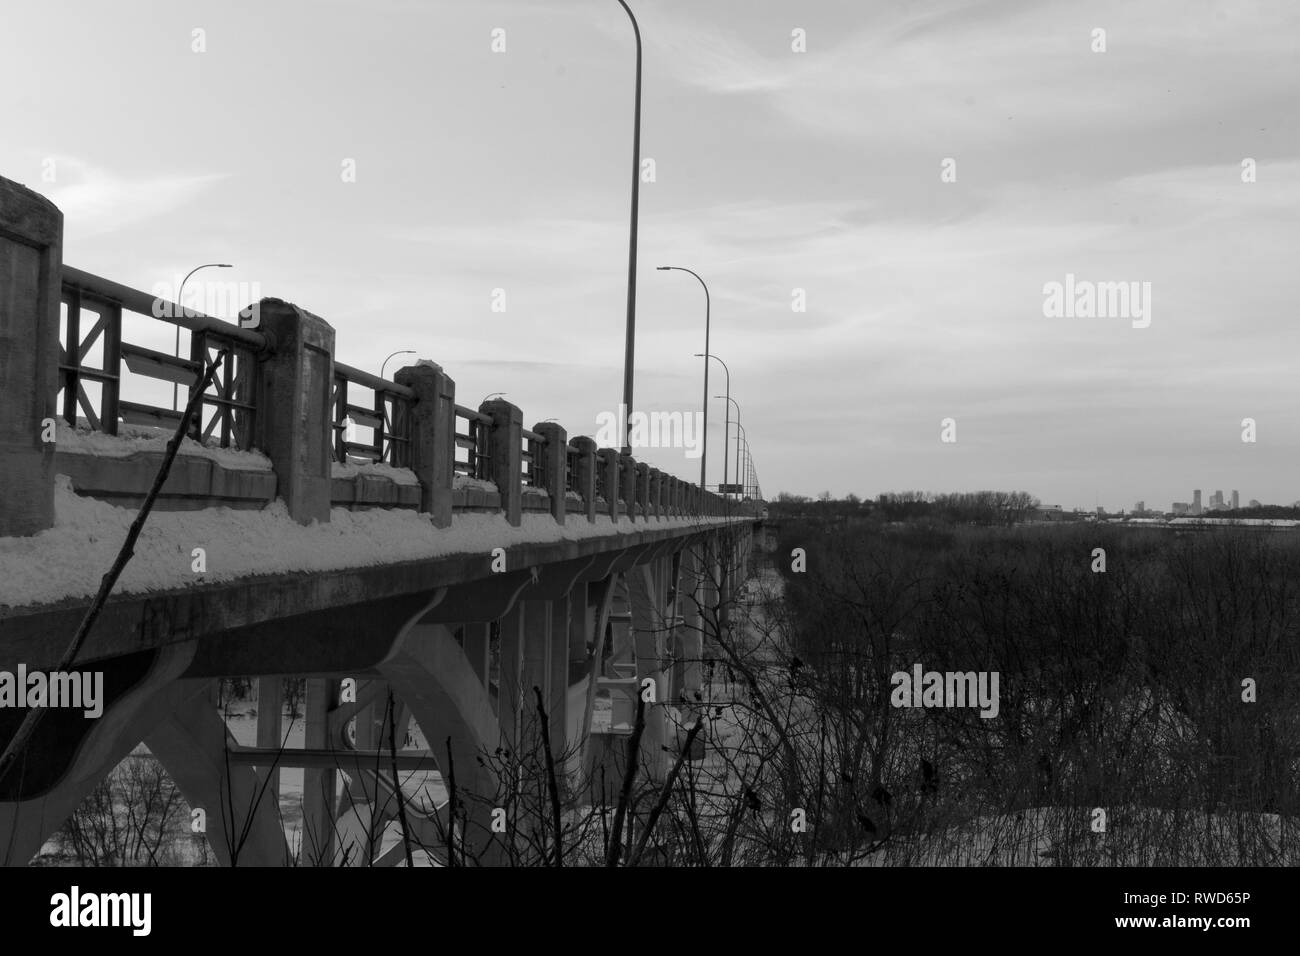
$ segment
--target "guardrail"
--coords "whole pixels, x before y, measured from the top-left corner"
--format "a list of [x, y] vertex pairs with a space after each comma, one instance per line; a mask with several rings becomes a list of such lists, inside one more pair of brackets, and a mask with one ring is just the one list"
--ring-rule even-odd
[[[205, 366], [222, 347], [230, 350], [201, 401], [201, 412], [190, 436], [202, 443], [247, 451], [259, 445], [258, 416], [285, 412], [267, 407], [266, 357], [278, 355], [276, 334], [227, 323], [68, 266], [63, 271], [60, 319], [59, 406], [67, 423], [116, 436], [122, 424], [175, 429], [182, 412], [161, 405], [122, 400], [119, 387], [126, 374], [183, 387], [187, 396], [200, 383]], [[450, 490], [457, 490], [456, 476], [493, 484], [501, 498], [501, 509], [517, 524], [521, 510], [539, 510], [540, 493], [558, 520], [564, 520], [570, 510], [636, 519], [683, 514], [718, 515], [737, 512], [735, 504], [611, 450], [598, 450], [588, 438], [570, 442], [561, 426], [547, 422], [529, 429], [516, 424], [522, 417], [516, 407], [497, 399], [476, 410], [451, 402]], [[346, 464], [376, 463], [413, 469], [422, 483], [438, 481], [426, 464], [439, 458], [439, 450], [424, 447], [444, 440], [436, 425], [430, 434], [421, 434], [421, 391], [332, 360], [328, 409], [329, 459]], [[188, 359], [121, 340], [124, 311], [168, 323], [189, 333]], [[271, 303], [283, 306], [278, 316], [290, 324], [288, 339], [301, 340], [295, 324], [316, 322], [333, 336], [324, 321], [274, 299], [255, 304], [260, 316]], [[409, 379], [429, 375], [436, 392], [454, 397], [454, 382], [437, 367], [423, 362], [399, 372]], [[97, 345], [103, 358], [98, 366], [86, 360]], [[530, 495], [525, 509], [510, 485]], [[99, 385], [98, 396], [89, 394], [87, 382]], [[581, 508], [569, 506], [574, 495], [582, 500]], [[301, 388], [290, 393], [308, 399]]]
[[[53, 525], [55, 461], [50, 424], [60, 417], [72, 428], [117, 436], [129, 428], [174, 432], [208, 365], [226, 352], [200, 397], [188, 437], [203, 445], [264, 454], [272, 466], [243, 471], [238, 481], [220, 477], [223, 465], [184, 468], [183, 508], [203, 507], [206, 500], [231, 500], [241, 507], [261, 507], [273, 495], [298, 522], [328, 521], [338, 483], [366, 475], [348, 486], [346, 507], [418, 507], [437, 527], [447, 527], [456, 506], [499, 508], [511, 524], [520, 524], [523, 510], [547, 509], [561, 523], [571, 512], [639, 521], [670, 515], [740, 515], [754, 509], [703, 490], [580, 436], [572, 438], [554, 421], [524, 428], [520, 409], [498, 398], [474, 409], [455, 404], [455, 383], [440, 367], [425, 361], [397, 370], [394, 382], [334, 360], [334, 329], [323, 319], [280, 299], [263, 298], [246, 306], [248, 325], [226, 322], [62, 263], [62, 214], [40, 195], [0, 177], [0, 300], [6, 311], [0, 326], [0, 467], [6, 486], [0, 498], [0, 535], [32, 534]], [[94, 456], [97, 484], [77, 486], [85, 493], [132, 500], [140, 482], [140, 468], [111, 456]], [[416, 480], [388, 490], [384, 470], [335, 472], [335, 463], [408, 468]], [[62, 454], [77, 456], [84, 476], [92, 466], [75, 445]], [[181, 341], [173, 354], [166, 350], [173, 328]], [[175, 389], [170, 408], [165, 396], [169, 384]]]
[[545, 451], [546, 439], [542, 434], [526, 429], [522, 429], [523, 445], [521, 452], [523, 486], [529, 488], [545, 488], [542, 472], [542, 457]]
[[[408, 466], [410, 461], [410, 407], [416, 396], [411, 389], [336, 361], [333, 366], [334, 447], [336, 460], [344, 464], [357, 458], [402, 467]], [[372, 392], [372, 402], [367, 406], [350, 403], [350, 389], [354, 385]], [[369, 429], [373, 437], [369, 443], [353, 441], [351, 437], [357, 427]]]
[[[254, 330], [245, 329], [74, 268], [63, 267], [60, 303], [58, 411], [67, 423], [75, 428], [81, 412], [91, 429], [117, 436], [121, 424], [176, 429], [185, 400], [173, 408], [121, 398], [125, 373], [185, 388], [186, 400], [202, 379], [205, 367], [226, 347], [230, 350], [203, 396], [199, 414], [190, 429], [190, 437], [202, 443], [215, 438], [220, 447], [251, 448], [256, 425], [257, 355], [268, 347], [265, 336]], [[186, 359], [123, 340], [123, 312], [169, 323], [190, 333]], [[86, 361], [96, 351], [100, 356], [99, 365]]]
[[[455, 435], [456, 457], [454, 463], [454, 472], [471, 479], [484, 480], [489, 479], [491, 457], [488, 432], [493, 420], [488, 416], [463, 406], [455, 405], [455, 413], [457, 420]], [[459, 423], [460, 419], [465, 421], [463, 428]], [[461, 450], [465, 453], [462, 459]]]

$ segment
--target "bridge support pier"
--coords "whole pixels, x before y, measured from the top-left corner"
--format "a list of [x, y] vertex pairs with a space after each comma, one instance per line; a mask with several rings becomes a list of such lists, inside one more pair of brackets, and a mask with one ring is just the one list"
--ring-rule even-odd
[[[338, 774], [336, 770], [306, 768], [303, 772], [303, 812], [301, 838], [301, 866], [333, 866], [337, 861], [336, 819]], [[337, 705], [340, 685], [338, 679], [308, 678], [306, 684], [304, 747], [325, 748], [332, 746], [329, 739], [329, 713]]]
[[490, 680], [490, 624], [486, 622], [468, 622], [463, 625], [463, 650], [481, 686], [487, 692]]
[[524, 622], [522, 602], [511, 608], [499, 621], [500, 637], [497, 713], [501, 744], [512, 751], [519, 745], [521, 730], [522, 681], [524, 661]]
[[[373, 865], [379, 858], [386, 826], [399, 817], [395, 787], [400, 786], [401, 773], [395, 778], [388, 756], [391, 746], [400, 751], [404, 745], [409, 721], [409, 712], [397, 695], [393, 694], [391, 714], [389, 708], [390, 683], [380, 680], [358, 681], [355, 717], [355, 746], [356, 750], [378, 753], [379, 758], [367, 757], [364, 763], [350, 761], [345, 754], [339, 760], [350, 781], [337, 817], [336, 831], [340, 851], [351, 866]], [[342, 739], [348, 713], [341, 707], [335, 713], [338, 723], [331, 723], [330, 736], [336, 741]]]
[[662, 781], [666, 775], [668, 755], [664, 748], [669, 745], [673, 735], [667, 724], [666, 705], [672, 694], [670, 672], [664, 671], [665, 649], [665, 629], [662, 611], [656, 599], [651, 570], [648, 566], [638, 565], [629, 570], [626, 575], [632, 624], [634, 656], [638, 681], [653, 679], [655, 687], [655, 703], [645, 706], [645, 729], [641, 744], [641, 760], [651, 780]]
[[[406, 629], [378, 669], [410, 710], [427, 739], [430, 750], [441, 767], [444, 783], [449, 785], [451, 768], [446, 765], [449, 745], [453, 762], [458, 804], [468, 825], [458, 838], [468, 842], [466, 856], [486, 864], [502, 862], [503, 847], [491, 832], [491, 811], [500, 798], [498, 782], [489, 764], [478, 761], [480, 747], [491, 753], [499, 742], [501, 729], [486, 690], [447, 626], [415, 624]], [[407, 810], [415, 837], [432, 851], [445, 850], [445, 836], [440, 836], [432, 819], [423, 819]], [[444, 828], [449, 823], [446, 805], [437, 814]], [[503, 628], [503, 676], [505, 672], [505, 645]]]
[[550, 700], [550, 663], [552, 636], [551, 603], [546, 601], [524, 601], [523, 606], [524, 650], [524, 669], [521, 681], [520, 713], [525, 736], [519, 740], [521, 749], [533, 748], [540, 733], [540, 721], [534, 687], [541, 689], [543, 703]]
[[[257, 681], [258, 693], [258, 712], [256, 724], [257, 746], [262, 749], [277, 749], [285, 745], [283, 734], [283, 678], [277, 675], [260, 677]], [[269, 797], [277, 803], [281, 792], [280, 781], [280, 768], [269, 769], [267, 790]]]
[[143, 741], [164, 766], [192, 808], [203, 808], [207, 821], [208, 843], [223, 866], [286, 866], [288, 861], [277, 796], [267, 784], [265, 773], [256, 768], [226, 763], [226, 749], [235, 744], [223, 719], [213, 706], [212, 679], [178, 681], [175, 691], [182, 699], [172, 712], [146, 734]]
[[170, 645], [159, 650], [145, 679], [109, 705], [78, 746], [75, 757], [54, 788], [34, 796], [13, 798], [23, 768], [21, 761], [4, 781], [6, 797], [0, 799], [0, 865], [19, 866], [27, 864], [40, 850], [45, 841], [71, 816], [95, 787], [133, 750], [150, 728], [166, 718], [192, 689], [176, 681], [194, 655], [193, 643]]
[[546, 695], [550, 736], [549, 743], [557, 768], [557, 776], [562, 772], [564, 757], [569, 745], [568, 722], [569, 656], [570, 609], [571, 605], [570, 595], [566, 595], [549, 602], [550, 610], [548, 660], [548, 690]]

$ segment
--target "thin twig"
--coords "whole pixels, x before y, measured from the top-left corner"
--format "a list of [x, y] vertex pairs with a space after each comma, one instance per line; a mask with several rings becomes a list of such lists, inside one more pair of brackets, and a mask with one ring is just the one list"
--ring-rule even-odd
[[612, 839], [609, 846], [606, 866], [617, 867], [622, 850], [622, 834], [626, 812], [637, 770], [641, 737], [645, 728], [644, 711], [645, 699], [638, 694], [634, 730], [628, 746], [628, 762], [613, 822]]
[[671, 795], [677, 777], [695, 739], [703, 727], [702, 717], [697, 717], [696, 721], [688, 733], [683, 747], [668, 778], [663, 787], [656, 803], [652, 809], [640, 839], [634, 851], [628, 859], [627, 867], [635, 867], [639, 861], [660, 816], [666, 807]]
[[541, 689], [534, 684], [543, 741], [548, 787], [552, 808], [553, 826], [555, 841], [555, 867], [563, 867], [563, 835], [561, 809], [553, 755], [550, 744], [550, 733], [548, 716], [544, 707]]
[[[410, 830], [407, 818], [401, 780], [398, 769], [395, 739], [395, 704], [390, 686], [387, 695], [387, 709], [389, 729], [389, 749], [392, 766], [393, 780], [399, 818], [403, 834], [403, 845], [408, 868], [414, 867], [409, 837]], [[376, 799], [378, 792], [378, 774], [376, 774]]]
[[[119, 577], [134, 553], [134, 546], [169, 473], [191, 419], [216, 371], [230, 353], [230, 348], [223, 348], [209, 366], [200, 383], [191, 395], [173, 436], [167, 445], [161, 466], [116, 558], [108, 572], [102, 578], [99, 590], [65, 651], [53, 670], [61, 672], [69, 670]], [[0, 758], [0, 782], [7, 775], [19, 753], [28, 745], [47, 708], [29, 708], [19, 728]]]
[[[449, 808], [447, 834], [447, 846], [448, 866], [453, 867], [457, 865], [456, 860], [455, 831], [457, 807], [456, 798], [456, 788], [454, 774], [454, 761], [452, 756], [451, 737], [447, 736], [445, 743], [448, 761], [447, 783], [449, 798]], [[462, 847], [462, 858], [464, 852]]]

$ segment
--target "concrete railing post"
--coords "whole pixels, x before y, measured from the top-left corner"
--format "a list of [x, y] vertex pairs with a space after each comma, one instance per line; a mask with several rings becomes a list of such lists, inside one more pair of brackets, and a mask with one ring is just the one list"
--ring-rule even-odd
[[284, 501], [292, 518], [302, 524], [330, 520], [333, 413], [332, 391], [335, 330], [323, 319], [281, 299], [262, 299], [259, 305], [261, 319], [259, 330], [269, 335], [274, 347], [263, 363], [257, 406], [257, 446], [271, 459], [278, 483], [277, 493]]
[[597, 461], [596, 456], [596, 442], [589, 437], [579, 436], [571, 443], [578, 449], [577, 472], [575, 479], [575, 488], [583, 497], [585, 513], [588, 521], [594, 523], [596, 514], [596, 498], [595, 494]]
[[[415, 391], [416, 397], [410, 409], [409, 445], [410, 467], [420, 481], [421, 489], [420, 511], [429, 514], [435, 527], [448, 528], [452, 523], [455, 446], [455, 382], [437, 365], [430, 363], [400, 368], [395, 374], [394, 381]], [[394, 429], [401, 427], [401, 417], [395, 415]]]
[[619, 458], [620, 472], [620, 496], [623, 501], [626, 515], [631, 519], [635, 521], [636, 514], [637, 494], [636, 490], [637, 482], [637, 463], [633, 456], [620, 454]]
[[52, 436], [56, 409], [62, 275], [62, 212], [45, 198], [13, 182], [0, 177], [0, 537], [30, 535], [51, 527], [54, 522], [54, 442], [42, 440]]
[[635, 498], [642, 521], [648, 520], [650, 515], [649, 507], [650, 503], [649, 493], [650, 467], [646, 462], [638, 462], [636, 466], [636, 475]]
[[564, 524], [567, 519], [567, 431], [556, 423], [544, 422], [535, 425], [531, 430], [545, 437], [546, 443], [542, 450], [542, 480], [550, 498], [551, 512], [558, 524]]
[[611, 520], [617, 522], [620, 512], [621, 475], [620, 464], [620, 453], [613, 449], [601, 449], [596, 453], [599, 462], [599, 466], [603, 471], [606, 508]]
[[499, 492], [502, 509], [509, 523], [514, 526], [521, 526], [522, 504], [522, 413], [518, 407], [501, 399], [495, 399], [481, 404], [479, 411], [493, 420], [489, 428], [489, 439], [491, 476]]
[[649, 490], [648, 495], [651, 513], [656, 519], [663, 516], [662, 502], [663, 474], [658, 468], [649, 468]]

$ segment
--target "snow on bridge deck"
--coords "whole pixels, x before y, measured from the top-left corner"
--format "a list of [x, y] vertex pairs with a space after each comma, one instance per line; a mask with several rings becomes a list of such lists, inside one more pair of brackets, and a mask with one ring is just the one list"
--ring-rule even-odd
[[[216, 507], [193, 511], [153, 511], [146, 523], [131, 559], [115, 587], [114, 594], [155, 592], [196, 585], [229, 582], [248, 575], [324, 572], [473, 553], [489, 556], [494, 548], [569, 541], [636, 532], [694, 528], [725, 524], [726, 518], [689, 516], [612, 521], [605, 515], [590, 523], [584, 515], [571, 515], [563, 526], [549, 514], [525, 513], [518, 528], [498, 514], [455, 514], [451, 528], [435, 529], [428, 516], [407, 509], [331, 510], [330, 522], [301, 525], [291, 519], [282, 501], [278, 500], [260, 511]], [[56, 526], [30, 537], [0, 538], [0, 606], [20, 607], [93, 596], [113, 561], [137, 512], [76, 494], [66, 476], [59, 476], [55, 492]], [[203, 548], [206, 571], [193, 570], [195, 548]]]

